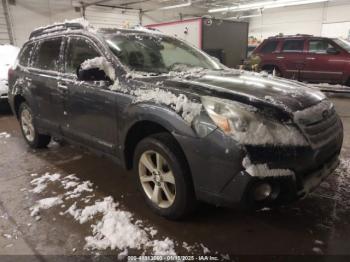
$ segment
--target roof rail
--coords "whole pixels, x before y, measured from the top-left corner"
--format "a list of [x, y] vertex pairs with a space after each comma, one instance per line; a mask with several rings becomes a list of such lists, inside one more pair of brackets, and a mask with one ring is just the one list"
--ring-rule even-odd
[[307, 34], [301, 34], [289, 35], [277, 34], [279, 35], [272, 36], [268, 38], [285, 38], [300, 37], [313, 37], [313, 35]]
[[81, 23], [75, 22], [69, 23], [71, 22], [67, 22], [63, 23], [59, 23], [44, 27], [39, 27], [41, 28], [36, 29], [32, 32], [31, 33], [29, 39], [36, 37], [38, 37], [45, 34], [58, 32], [68, 30], [68, 29], [73, 30], [84, 29], [85, 27]]

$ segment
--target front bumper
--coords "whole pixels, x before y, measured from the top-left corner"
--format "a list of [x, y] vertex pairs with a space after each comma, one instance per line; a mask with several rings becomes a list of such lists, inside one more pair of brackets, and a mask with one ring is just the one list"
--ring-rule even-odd
[[[318, 169], [303, 175], [296, 174], [292, 176], [270, 177], [252, 177], [251, 175], [244, 171], [227, 185], [220, 195], [220, 199], [217, 204], [225, 206], [232, 206], [241, 205], [245, 207], [252, 207], [259, 208], [267, 206], [274, 206], [289, 203], [298, 199], [306, 196], [311, 192], [324, 180], [330, 175], [332, 174], [339, 164], [339, 155], [337, 155], [329, 161], [325, 163]], [[254, 197], [254, 191], [257, 185], [266, 183], [272, 186], [272, 192], [269, 197], [261, 201], [257, 201]], [[241, 193], [237, 196], [237, 188], [242, 188], [242, 185], [244, 189], [239, 191]]]
[[[315, 188], [323, 180], [332, 173], [339, 163], [339, 156], [342, 145], [342, 128], [340, 128], [339, 134], [335, 136], [325, 144], [317, 148], [313, 148], [309, 146], [299, 147], [287, 146], [283, 147], [273, 146], [243, 146], [237, 143], [217, 129], [205, 138], [193, 138], [176, 136], [185, 154], [191, 170], [193, 182], [197, 199], [219, 206], [230, 206], [230, 207], [242, 205], [247, 206], [270, 206], [284, 204], [305, 196]], [[250, 175], [242, 165], [242, 161], [247, 155], [254, 165], [266, 164], [271, 169], [287, 169], [292, 171], [293, 175], [256, 177]], [[273, 191], [271, 199], [257, 203], [252, 197], [252, 189], [257, 183], [267, 182], [272, 185]]]

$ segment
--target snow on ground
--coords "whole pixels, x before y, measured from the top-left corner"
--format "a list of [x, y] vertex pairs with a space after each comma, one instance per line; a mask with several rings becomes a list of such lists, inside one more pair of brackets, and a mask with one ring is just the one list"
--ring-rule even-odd
[[[175, 248], [178, 247], [186, 252], [196, 250], [207, 253], [211, 251], [202, 244], [195, 243], [193, 246], [186, 243], [178, 243], [168, 237], [163, 238], [159, 236], [156, 229], [151, 226], [146, 226], [144, 221], [136, 220], [131, 212], [122, 209], [119, 203], [114, 201], [113, 197], [109, 196], [99, 199], [95, 197], [94, 186], [90, 181], [82, 181], [76, 176], [72, 174], [64, 176], [58, 173], [53, 174], [46, 173], [43, 175], [32, 174], [33, 179], [31, 181], [32, 188], [30, 192], [37, 194], [51, 195], [39, 200], [29, 209], [31, 215], [38, 221], [43, 215], [41, 211], [53, 208], [59, 209], [59, 215], [71, 218], [77, 223], [84, 224], [89, 223], [91, 230], [90, 235], [85, 237], [85, 249], [93, 251], [104, 250], [110, 249], [119, 251], [118, 259], [122, 259], [130, 253], [130, 249], [143, 251], [143, 255], [147, 253], [154, 255], [176, 255]], [[54, 192], [58, 187], [63, 192], [58, 195]], [[93, 200], [91, 204], [86, 204], [86, 199]], [[50, 190], [51, 186], [55, 186], [55, 190]]]
[[0, 135], [0, 139], [4, 138], [7, 139], [5, 138], [10, 138], [11, 136], [9, 133], [5, 132], [1, 132]]

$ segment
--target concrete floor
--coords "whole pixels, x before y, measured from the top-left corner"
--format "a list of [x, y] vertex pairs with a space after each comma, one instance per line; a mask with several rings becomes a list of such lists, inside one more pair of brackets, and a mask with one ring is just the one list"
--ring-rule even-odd
[[[350, 210], [346, 207], [350, 206], [350, 176], [340, 179], [336, 176], [332, 176], [315, 192], [309, 197], [290, 206], [274, 210], [249, 213], [239, 210], [219, 208], [204, 205], [199, 211], [186, 221], [178, 222], [171, 222], [154, 215], [145, 205], [135, 186], [132, 174], [123, 170], [109, 160], [100, 158], [81, 149], [68, 145], [51, 147], [45, 150], [30, 150], [21, 135], [16, 119], [9, 113], [0, 113], [0, 133], [5, 131], [11, 134], [10, 138], [0, 141], [0, 255], [15, 254], [31, 254], [33, 260], [43, 261], [48, 258], [43, 255], [59, 255], [92, 254], [83, 249], [85, 242], [83, 238], [89, 234], [90, 229], [88, 225], [81, 225], [64, 216], [59, 216], [57, 211], [44, 211], [40, 221], [35, 221], [30, 215], [29, 209], [39, 197], [28, 192], [31, 173], [43, 174], [46, 172], [68, 174], [74, 173], [82, 179], [92, 181], [98, 188], [96, 192], [97, 197], [112, 195], [127, 210], [133, 213], [137, 219], [141, 219], [158, 229], [160, 235], [169, 237], [179, 242], [202, 243], [211, 250], [222, 254], [241, 255], [313, 255], [317, 254], [336, 255], [350, 255], [350, 227], [349, 220]], [[345, 139], [342, 154], [343, 159], [350, 159], [350, 99], [332, 98], [343, 121], [345, 129]], [[177, 250], [180, 255], [189, 254], [181, 250]]]

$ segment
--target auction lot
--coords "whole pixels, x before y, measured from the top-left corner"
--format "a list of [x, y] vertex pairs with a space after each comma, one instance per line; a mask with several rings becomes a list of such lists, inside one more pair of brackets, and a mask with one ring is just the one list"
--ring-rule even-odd
[[[150, 226], [159, 232], [154, 237], [160, 240], [168, 238], [174, 241], [177, 254], [185, 255], [204, 254], [204, 249], [208, 248], [212, 254], [226, 259], [229, 253], [231, 261], [235, 255], [338, 255], [350, 255], [350, 226], [349, 221], [350, 191], [348, 186], [350, 182], [350, 107], [348, 98], [331, 98], [344, 124], [345, 136], [341, 157], [342, 161], [340, 166], [311, 196], [292, 205], [273, 210], [263, 210], [252, 213], [240, 210], [219, 208], [203, 205], [196, 214], [182, 222], [172, 222], [159, 217], [148, 209], [136, 189], [134, 181], [134, 174], [124, 171], [111, 161], [96, 156], [81, 149], [66, 144], [62, 146], [51, 143], [48, 149], [38, 150], [29, 149], [22, 137], [17, 121], [10, 112], [1, 113], [0, 120], [1, 132], [7, 132], [10, 136], [0, 138], [0, 164], [1, 168], [0, 193], [0, 254], [18, 255], [31, 254], [34, 260], [43, 261], [46, 255], [95, 255], [112, 254], [117, 256], [122, 250], [97, 251], [84, 249], [86, 237], [91, 235], [91, 225], [95, 220], [80, 224], [68, 214], [61, 214], [73, 203], [69, 200], [64, 201], [64, 205], [40, 211], [40, 221], [30, 216], [31, 208], [38, 199], [55, 196], [63, 193], [60, 183], [51, 182], [42, 193], [36, 194], [32, 192], [31, 182], [35, 177], [30, 174], [44, 175], [45, 173], [66, 175], [74, 174], [82, 181], [90, 180], [93, 184], [93, 192], [87, 192], [91, 197], [91, 202], [111, 195], [120, 205], [118, 209], [131, 212], [135, 221], [140, 219], [145, 227]], [[143, 250], [129, 249], [129, 255], [141, 255]], [[189, 251], [182, 246], [184, 242], [194, 248]], [[247, 261], [252, 261], [253, 257], [246, 256]], [[83, 196], [78, 200], [82, 202]], [[323, 261], [328, 261], [325, 256]]]

